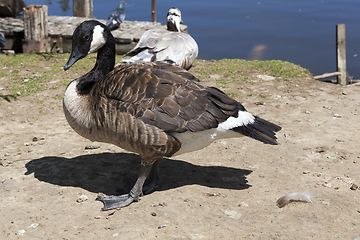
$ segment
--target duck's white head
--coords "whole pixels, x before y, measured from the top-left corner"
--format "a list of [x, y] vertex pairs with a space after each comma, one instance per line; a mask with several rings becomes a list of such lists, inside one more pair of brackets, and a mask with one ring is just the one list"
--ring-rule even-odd
[[75, 62], [91, 53], [97, 52], [101, 48], [106, 44], [108, 36], [107, 29], [105, 25], [95, 20], [88, 20], [90, 21], [85, 21], [80, 24], [75, 30], [73, 34], [72, 41], [72, 51], [69, 59], [67, 63], [65, 64], [64, 69], [65, 70], [69, 69]]
[[166, 20], [167, 22], [168, 30], [170, 30], [175, 31], [171, 29], [172, 26], [175, 27], [175, 30], [180, 32], [180, 24], [184, 22], [182, 21], [181, 16], [181, 11], [177, 8], [171, 8], [168, 12]]

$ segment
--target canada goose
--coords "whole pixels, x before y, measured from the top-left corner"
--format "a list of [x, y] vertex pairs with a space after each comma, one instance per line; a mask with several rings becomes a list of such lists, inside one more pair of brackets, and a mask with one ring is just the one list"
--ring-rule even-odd
[[109, 16], [107, 20], [106, 25], [109, 29], [111, 31], [120, 28], [121, 23], [124, 21], [125, 17], [125, 10], [126, 2], [122, 1], [119, 6], [119, 7], [112, 11]]
[[[140, 174], [129, 194], [120, 196], [98, 197], [104, 204], [103, 211], [126, 206], [134, 201], [138, 201], [145, 188], [149, 191], [155, 188], [158, 180], [158, 169], [160, 159], [201, 149], [209, 145], [215, 140], [224, 138], [248, 136], [268, 144], [277, 145], [275, 133], [282, 128], [251, 114], [238, 102], [228, 96], [217, 88], [202, 86], [197, 78], [180, 67], [161, 62], [142, 62], [121, 64], [114, 68], [115, 60], [115, 43], [112, 35], [106, 26], [95, 20], [90, 20], [82, 23], [75, 29], [72, 39], [72, 51], [68, 61], [64, 66], [64, 70], [68, 69], [77, 61], [90, 53], [97, 52], [97, 59], [94, 68], [86, 74], [70, 82], [65, 91], [63, 102], [64, 113], [69, 124], [78, 134], [93, 141], [112, 143], [126, 150], [138, 153], [141, 158]], [[144, 182], [148, 177], [151, 182], [143, 188]]]
[[122, 60], [125, 62], [133, 62], [144, 61], [149, 62], [162, 61], [179, 66], [185, 69], [189, 69], [192, 65], [198, 55], [198, 46], [195, 40], [187, 33], [181, 32], [180, 27], [180, 23], [182, 23], [180, 10], [176, 8], [171, 8], [168, 13], [166, 18], [167, 24], [167, 30], [161, 29], [152, 29], [145, 32], [141, 37], [137, 45], [123, 56], [133, 56], [132, 58]]

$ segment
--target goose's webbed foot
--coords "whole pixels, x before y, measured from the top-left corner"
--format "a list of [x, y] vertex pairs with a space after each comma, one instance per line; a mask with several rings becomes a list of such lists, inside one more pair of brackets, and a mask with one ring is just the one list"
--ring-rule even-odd
[[140, 197], [141, 195], [142, 197], [142, 190], [144, 183], [152, 168], [152, 165], [141, 165], [140, 169], [140, 173], [138, 178], [135, 184], [131, 190], [129, 194], [122, 195], [118, 196], [98, 197], [95, 199], [103, 202], [104, 206], [101, 210], [105, 211], [117, 208], [125, 207], [129, 205], [134, 201], [138, 201]]
[[125, 207], [129, 205], [134, 201], [135, 201], [135, 198], [130, 195], [132, 194], [124, 194], [126, 195], [115, 196], [97, 197], [96, 200], [103, 202], [104, 206], [101, 210], [105, 211], [117, 208]]

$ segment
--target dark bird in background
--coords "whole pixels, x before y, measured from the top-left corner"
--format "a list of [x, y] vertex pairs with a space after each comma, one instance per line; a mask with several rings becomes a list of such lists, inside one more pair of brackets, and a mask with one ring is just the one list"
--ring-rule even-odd
[[122, 1], [119, 6], [119, 7], [112, 11], [109, 16], [107, 20], [106, 25], [109, 29], [111, 31], [120, 28], [121, 23], [124, 21], [125, 17], [125, 10], [126, 2]]
[[2, 52], [3, 47], [4, 49], [5, 43], [5, 36], [1, 31], [0, 33], [0, 51]]
[[[110, 143], [140, 155], [141, 161], [139, 177], [129, 193], [121, 196], [98, 197], [104, 204], [103, 211], [127, 206], [141, 197], [145, 193], [154, 190], [159, 179], [159, 162], [164, 157], [170, 157], [198, 150], [210, 145], [214, 141], [219, 139], [241, 137], [246, 136], [268, 144], [277, 145], [276, 134], [281, 128], [275, 124], [251, 114], [237, 101], [233, 99], [217, 88], [203, 86], [200, 80], [182, 68], [165, 62], [140, 62], [119, 64], [114, 69], [115, 61], [115, 43], [114, 38], [106, 26], [95, 20], [90, 20], [82, 23], [74, 30], [72, 41], [72, 51], [69, 59], [64, 67], [64, 71], [68, 69], [79, 60], [91, 53], [97, 52], [96, 64], [91, 71], [69, 83], [64, 94], [63, 103], [64, 112], [69, 125], [79, 134], [89, 140]], [[144, 184], [147, 178], [148, 182]]]

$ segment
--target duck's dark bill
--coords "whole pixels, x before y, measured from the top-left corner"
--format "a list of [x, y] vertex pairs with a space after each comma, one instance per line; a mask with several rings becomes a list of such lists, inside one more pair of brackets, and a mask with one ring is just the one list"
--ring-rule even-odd
[[69, 58], [68, 62], [64, 65], [64, 69], [65, 71], [69, 69], [72, 65], [80, 59], [84, 57], [78, 50], [78, 49], [74, 48], [76, 49], [73, 49]]

